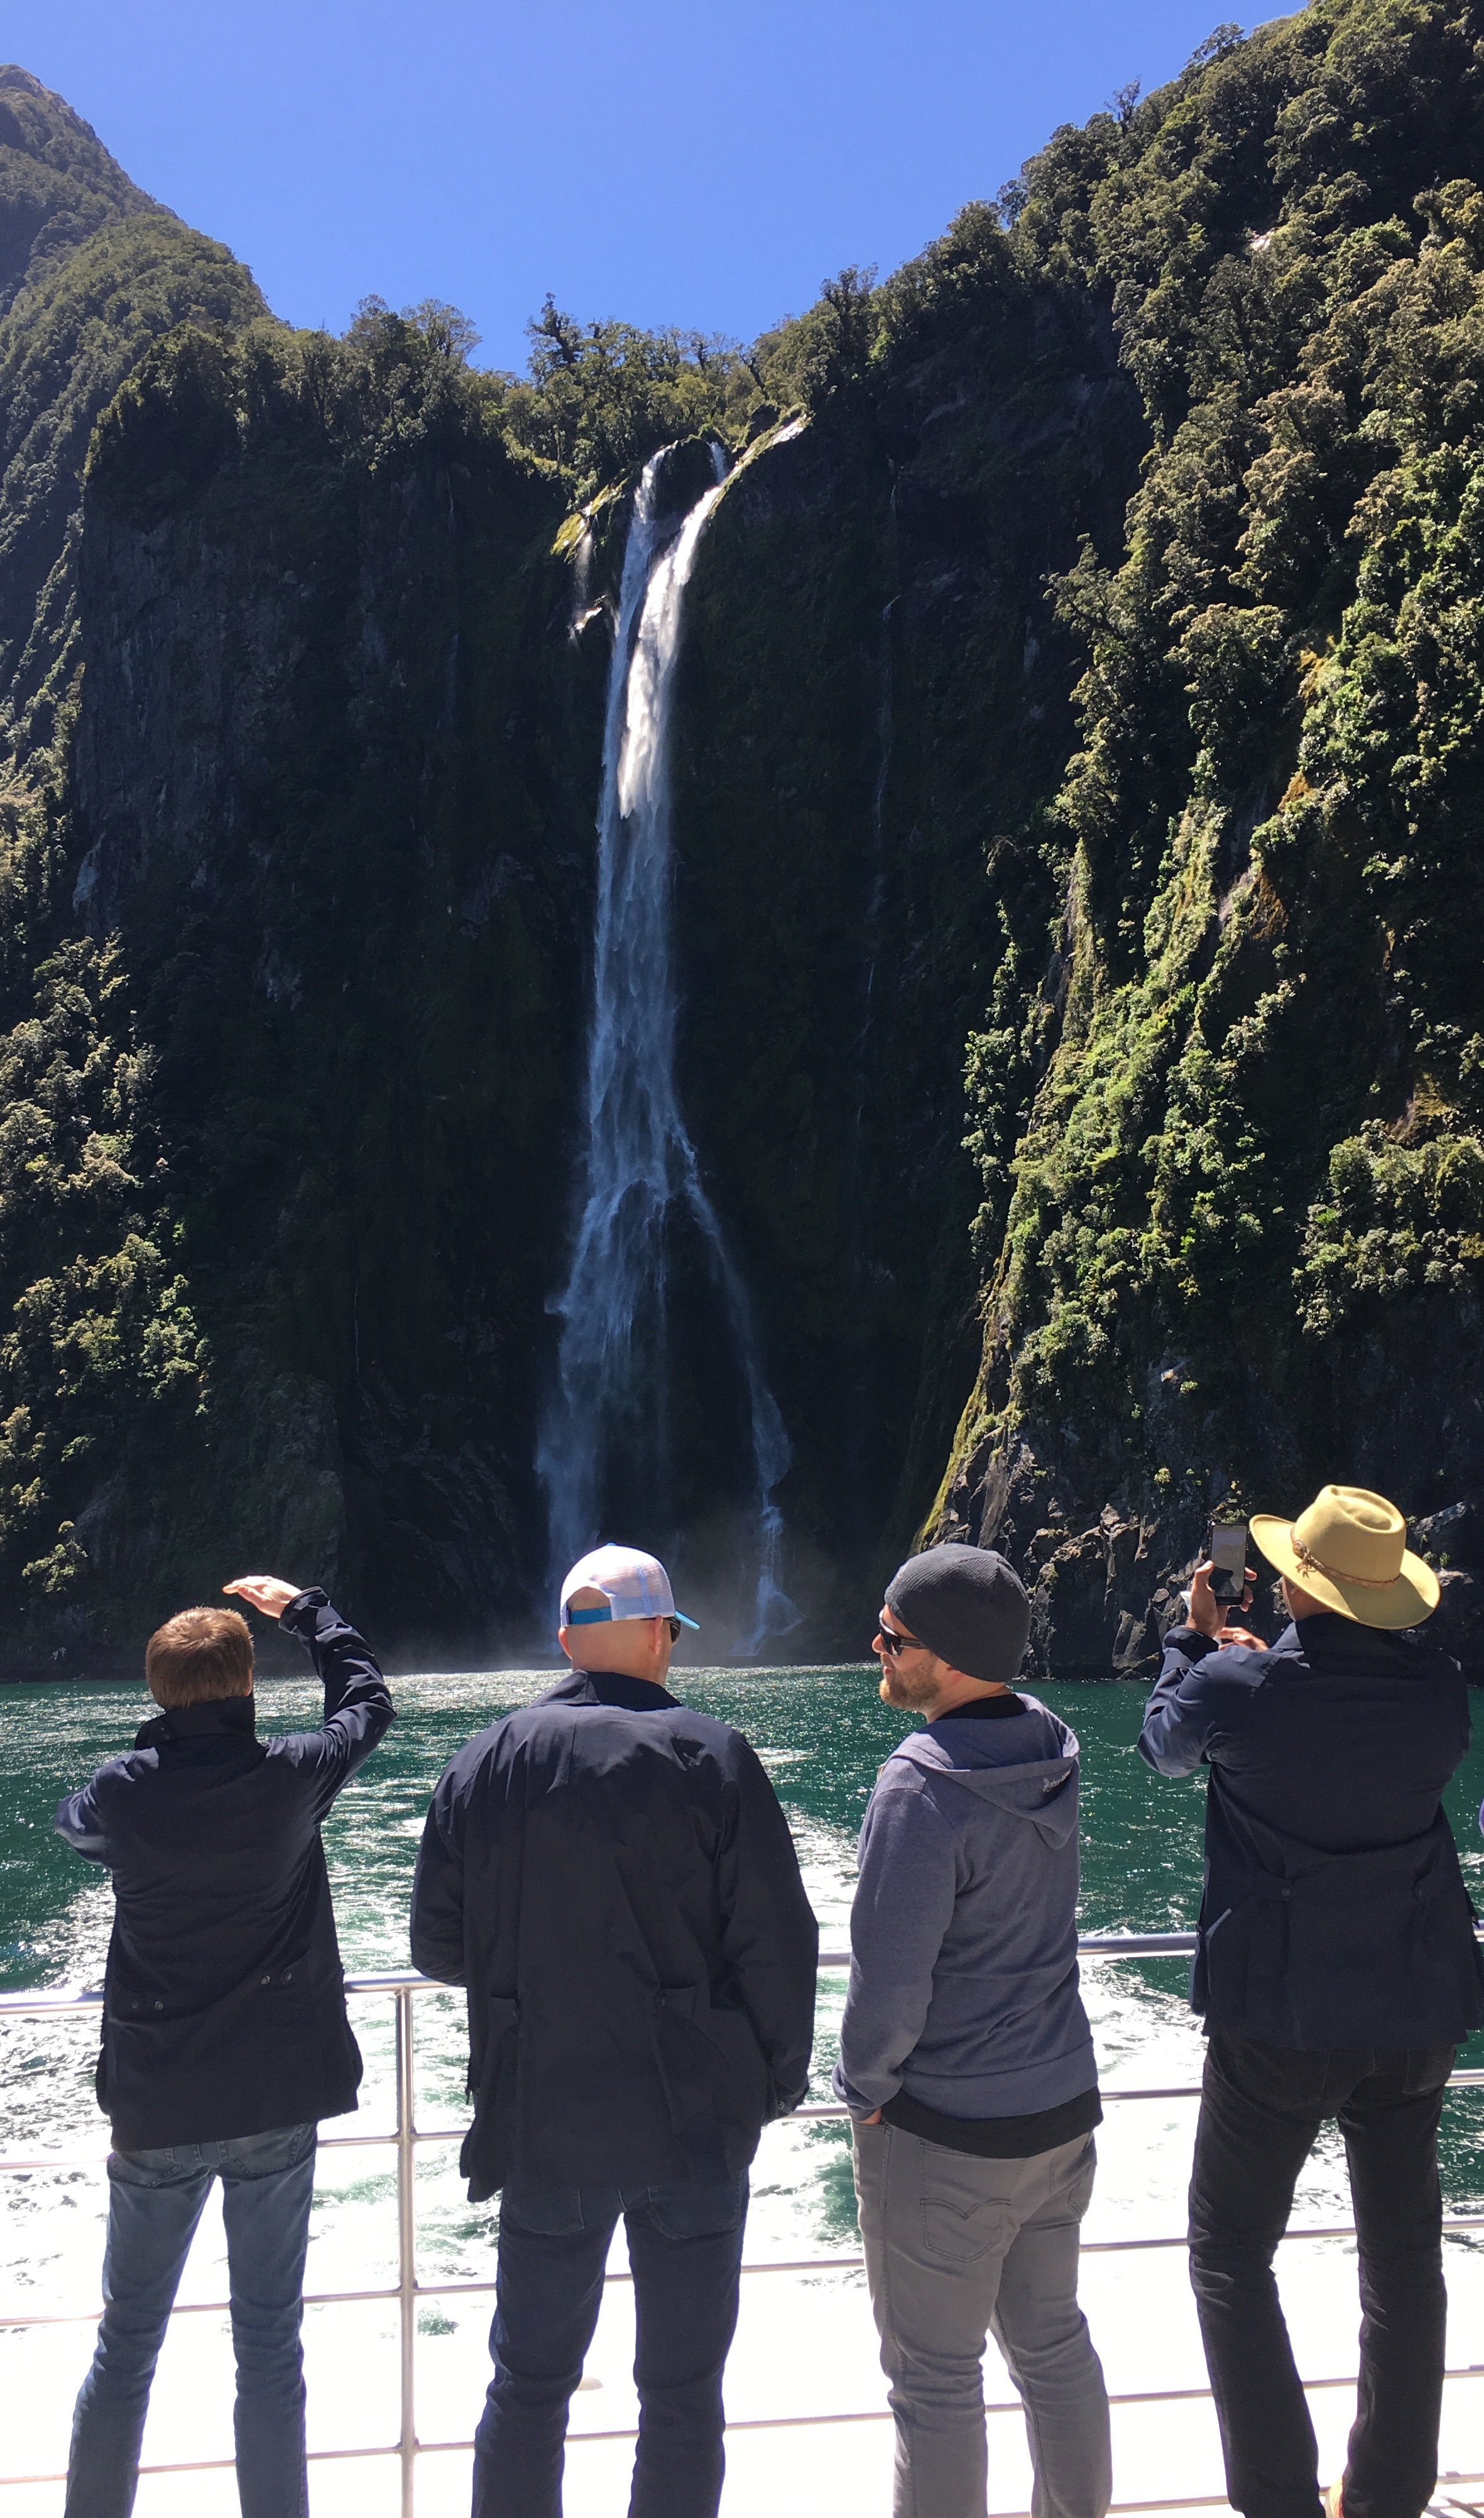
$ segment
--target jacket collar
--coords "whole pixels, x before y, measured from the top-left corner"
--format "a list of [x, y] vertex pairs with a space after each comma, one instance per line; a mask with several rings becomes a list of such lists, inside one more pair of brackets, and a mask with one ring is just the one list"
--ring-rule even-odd
[[164, 1712], [142, 1726], [135, 1740], [136, 1749], [164, 1746], [195, 1737], [229, 1735], [255, 1737], [255, 1697], [251, 1693]]
[[590, 1672], [576, 1667], [548, 1692], [546, 1701], [609, 1705], [639, 1712], [655, 1712], [677, 1707], [678, 1701], [656, 1683], [611, 1671]]
[[1279, 1636], [1271, 1651], [1305, 1661], [1312, 1668], [1340, 1664], [1370, 1669], [1417, 1666], [1420, 1654], [1431, 1656], [1425, 1639], [1418, 1640], [1415, 1631], [1371, 1628], [1331, 1610], [1323, 1610], [1288, 1625]]

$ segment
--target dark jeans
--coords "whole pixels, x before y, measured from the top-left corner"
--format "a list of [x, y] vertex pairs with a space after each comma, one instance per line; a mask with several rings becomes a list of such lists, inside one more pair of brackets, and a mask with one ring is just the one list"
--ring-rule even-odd
[[1206, 2057], [1190, 2196], [1191, 2270], [1223, 2445], [1229, 2499], [1249, 2518], [1320, 2518], [1316, 2442], [1280, 2305], [1272, 2260], [1290, 2212], [1295, 2180], [1325, 2119], [1336, 2116], [1344, 2139], [1358, 2238], [1362, 2313], [1357, 2418], [1350, 2432], [1344, 2478], [1345, 2518], [1419, 2518], [1435, 2485], [1446, 2323], [1436, 2143], [1444, 2083], [1455, 2060], [1453, 2046], [1419, 2052], [1296, 2052], [1235, 2034], [1213, 2034]]
[[94, 2358], [75, 2406], [65, 2503], [66, 2518], [126, 2518], [133, 2506], [151, 2384], [182, 2272], [213, 2177], [222, 2179], [237, 2382], [235, 2428], [238, 2490], [243, 2518], [306, 2518], [308, 2507], [301, 2342], [302, 2290], [318, 2130], [311, 2122], [242, 2138], [109, 2155], [110, 2202], [103, 2279], [105, 2310]]
[[724, 2468], [721, 2377], [737, 2318], [740, 2263], [749, 2188], [746, 2174], [720, 2186], [682, 2185], [624, 2192], [614, 2189], [556, 2190], [507, 2183], [501, 2203], [496, 2313], [489, 2341], [495, 2369], [475, 2440], [473, 2518], [560, 2518], [567, 2408], [596, 2325], [610, 2242], [620, 2214], [624, 2218], [634, 2289], [639, 2428], [630, 2518], [717, 2518]]

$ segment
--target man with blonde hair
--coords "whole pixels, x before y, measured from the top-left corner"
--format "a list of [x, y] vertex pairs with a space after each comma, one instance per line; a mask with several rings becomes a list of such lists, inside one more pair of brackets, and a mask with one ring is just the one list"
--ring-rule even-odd
[[252, 1636], [238, 1611], [194, 1607], [169, 1620], [147, 1644], [146, 1678], [161, 1713], [58, 1810], [57, 1827], [78, 1853], [110, 1869], [116, 1909], [107, 1965], [98, 2097], [112, 2128], [103, 2324], [74, 2411], [65, 2518], [126, 2518], [134, 2502], [151, 2383], [186, 2258], [213, 2178], [221, 2179], [237, 2371], [236, 2464], [242, 2518], [302, 2518], [308, 2506], [301, 2344], [302, 2291], [319, 2118], [354, 2109], [362, 2063], [348, 2017], [320, 1824], [393, 1719], [392, 1700], [370, 1649], [317, 1589], [250, 1576], [224, 1586], [300, 1636], [326, 1688], [323, 1728], [259, 1740], [255, 1733]]
[[1436, 2145], [1443, 2091], [1460, 2042], [1484, 2021], [1484, 1968], [1442, 1794], [1470, 1741], [1467, 1692], [1457, 1664], [1414, 1633], [1440, 1599], [1438, 1576], [1407, 1546], [1403, 1514], [1374, 1491], [1332, 1484], [1294, 1521], [1254, 1515], [1251, 1536], [1277, 1571], [1291, 1622], [1271, 1649], [1224, 1623], [1203, 1565], [1193, 1576], [1189, 1620], [1166, 1634], [1164, 1667], [1147, 1708], [1139, 1750], [1161, 1774], [1179, 1778], [1206, 1765], [1206, 1862], [1192, 1996], [1209, 2036], [1190, 2194], [1191, 2269], [1234, 2506], [1251, 2518], [1321, 2518], [1316, 2442], [1271, 2270], [1300, 2170], [1325, 2120], [1336, 2117], [1345, 2143], [1358, 2237], [1362, 2313], [1359, 2404], [1343, 2473], [1323, 2497], [1331, 2518], [1420, 2518], [1436, 2480], [1446, 2313]]

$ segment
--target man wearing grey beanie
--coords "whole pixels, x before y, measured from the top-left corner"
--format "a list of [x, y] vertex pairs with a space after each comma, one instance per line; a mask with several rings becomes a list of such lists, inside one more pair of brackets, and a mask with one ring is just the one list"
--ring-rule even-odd
[[1031, 2518], [1105, 2518], [1112, 2489], [1109, 2409], [1102, 2371], [1076, 2298], [1079, 2226], [1092, 2192], [1100, 2106], [1091, 2035], [1079, 1995], [1076, 1952], [1078, 1741], [1058, 1717], [1014, 1684], [1029, 1633], [1029, 1601], [1014, 1570], [995, 1552], [950, 1541], [908, 1559], [888, 1585], [875, 1643], [882, 1698], [924, 1718], [881, 1769], [861, 1829], [851, 1975], [834, 2087], [851, 2113], [855, 2179], [868, 2279], [896, 2432], [894, 2518], [986, 2518], [988, 2463], [981, 2363], [992, 2331], [1025, 2406], [1034, 2482]]

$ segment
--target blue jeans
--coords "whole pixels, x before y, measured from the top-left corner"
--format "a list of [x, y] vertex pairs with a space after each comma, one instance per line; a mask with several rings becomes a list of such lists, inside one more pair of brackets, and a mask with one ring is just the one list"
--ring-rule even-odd
[[137, 2491], [139, 2456], [153, 2377], [184, 2265], [214, 2175], [222, 2179], [237, 2382], [235, 2428], [238, 2489], [243, 2518], [308, 2518], [301, 2341], [302, 2290], [318, 2130], [311, 2122], [247, 2137], [109, 2155], [110, 2201], [103, 2279], [105, 2306], [95, 2356], [75, 2404], [65, 2518], [128, 2518]]
[[629, 2518], [717, 2518], [724, 2467], [721, 2375], [736, 2324], [741, 2254], [749, 2190], [746, 2174], [728, 2183], [640, 2189], [537, 2189], [511, 2180], [502, 2197], [497, 2274], [497, 2308], [489, 2341], [495, 2369], [475, 2440], [473, 2518], [560, 2518], [567, 2409], [597, 2323], [609, 2246], [619, 2216], [625, 2220], [634, 2289], [636, 2336], [634, 2374], [641, 2411]]

